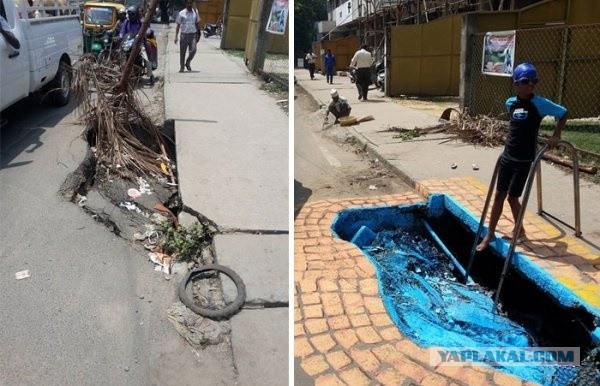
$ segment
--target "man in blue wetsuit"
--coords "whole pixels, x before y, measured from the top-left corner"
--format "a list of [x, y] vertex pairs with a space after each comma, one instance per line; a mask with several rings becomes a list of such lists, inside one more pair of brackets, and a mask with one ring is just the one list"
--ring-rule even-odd
[[[566, 108], [533, 93], [538, 80], [538, 74], [534, 65], [529, 63], [521, 63], [513, 70], [513, 80], [517, 95], [507, 99], [505, 103], [510, 115], [509, 132], [506, 141], [504, 151], [501, 157], [495, 196], [491, 211], [489, 229], [482, 241], [477, 245], [476, 250], [481, 251], [485, 249], [493, 238], [497, 224], [503, 209], [504, 199], [508, 200], [516, 227], [518, 215], [521, 209], [521, 204], [519, 200], [524, 188], [532, 162], [535, 158], [538, 133], [541, 121], [546, 116], [553, 116], [558, 122], [552, 135], [547, 142], [551, 148], [559, 141], [567, 120], [567, 112]], [[515, 228], [511, 237], [524, 238], [526, 232], [522, 229], [517, 236]]]

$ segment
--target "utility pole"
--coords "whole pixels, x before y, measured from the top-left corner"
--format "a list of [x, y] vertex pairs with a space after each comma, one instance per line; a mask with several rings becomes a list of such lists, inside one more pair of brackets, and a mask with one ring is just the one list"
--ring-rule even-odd
[[253, 74], [258, 70], [263, 68], [266, 54], [266, 45], [267, 35], [266, 28], [271, 8], [274, 0], [261, 0], [260, 13], [257, 23], [258, 25], [258, 31], [255, 43], [254, 58], [250, 64], [250, 70]]

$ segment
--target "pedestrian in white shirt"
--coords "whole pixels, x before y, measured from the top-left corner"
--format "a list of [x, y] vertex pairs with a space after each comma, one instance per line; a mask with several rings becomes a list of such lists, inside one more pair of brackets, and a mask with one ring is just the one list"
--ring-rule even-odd
[[[179, 72], [184, 72], [184, 64], [188, 71], [192, 71], [191, 66], [191, 62], [195, 55], [197, 46], [196, 34], [200, 32], [200, 18], [198, 12], [193, 7], [193, 0], [186, 0], [186, 7], [178, 13], [176, 20], [175, 44], [177, 44], [180, 29], [181, 29], [180, 44], [180, 68]], [[185, 60], [186, 52], [189, 48], [189, 54], [187, 60]]]
[[315, 62], [317, 57], [316, 54], [315, 55], [311, 49], [307, 54], [305, 58], [307, 62], [309, 72], [311, 80], [314, 79], [315, 67]]
[[368, 50], [368, 46], [366, 44], [361, 46], [361, 49], [356, 52], [351, 60], [350, 67], [356, 68], [356, 84], [359, 95], [358, 99], [367, 101], [367, 95], [369, 87], [371, 83], [371, 67], [373, 63], [373, 58], [371, 54]]

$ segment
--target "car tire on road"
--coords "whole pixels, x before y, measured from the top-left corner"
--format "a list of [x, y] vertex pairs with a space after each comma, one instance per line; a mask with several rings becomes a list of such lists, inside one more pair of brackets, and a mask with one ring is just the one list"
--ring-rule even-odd
[[61, 60], [56, 74], [54, 79], [49, 83], [50, 97], [51, 102], [54, 106], [58, 106], [58, 107], [66, 105], [69, 102], [71, 93], [71, 74], [68, 68], [68, 64], [63, 60]]
[[[183, 304], [184, 304], [196, 314], [213, 319], [222, 319], [230, 317], [239, 311], [245, 302], [246, 296], [246, 291], [244, 283], [237, 273], [225, 266], [214, 264], [209, 264], [193, 270], [188, 273], [180, 283], [178, 289], [178, 295]], [[214, 271], [222, 273], [229, 277], [234, 283], [237, 289], [237, 295], [234, 301], [230, 303], [225, 307], [221, 309], [212, 309], [200, 307], [197, 304], [188, 294], [187, 287], [194, 277], [208, 271]]]

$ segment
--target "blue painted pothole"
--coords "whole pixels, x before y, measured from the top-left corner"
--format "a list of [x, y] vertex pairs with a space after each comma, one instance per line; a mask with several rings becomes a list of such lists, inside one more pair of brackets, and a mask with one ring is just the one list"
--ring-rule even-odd
[[[493, 299], [509, 244], [498, 239], [484, 252], [478, 254], [471, 272], [471, 280], [466, 284], [462, 283], [462, 265], [466, 267], [478, 220], [448, 195], [432, 195], [427, 204], [423, 203], [402, 206], [347, 209], [337, 214], [331, 229], [337, 237], [354, 243], [361, 249], [376, 268], [380, 293], [387, 311], [402, 333], [423, 347], [580, 347], [582, 359], [598, 344], [600, 310], [586, 304], [527, 258], [517, 252], [513, 257], [513, 266], [505, 279], [500, 298], [501, 313], [493, 312]], [[494, 362], [493, 367], [524, 379], [547, 385], [568, 385], [575, 381], [580, 368], [572, 366], [508, 366]]]

